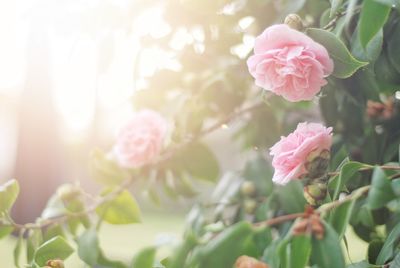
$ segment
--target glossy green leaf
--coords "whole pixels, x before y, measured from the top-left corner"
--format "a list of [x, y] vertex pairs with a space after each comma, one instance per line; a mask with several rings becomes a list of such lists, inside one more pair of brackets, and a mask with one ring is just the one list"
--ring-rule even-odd
[[382, 28], [386, 22], [388, 18], [390, 11], [391, 7], [378, 2], [374, 0], [364, 0], [360, 16], [359, 35], [361, 45], [366, 49], [367, 45]]
[[334, 229], [328, 224], [324, 223], [324, 228], [325, 230], [323, 239], [319, 240], [314, 237], [313, 236], [312, 243], [311, 263], [317, 265], [320, 268], [345, 267], [345, 263], [341, 246], [339, 237]]
[[87, 230], [78, 238], [77, 242], [78, 246], [78, 254], [81, 260], [82, 260], [89, 265], [93, 266], [98, 263], [97, 262], [99, 257], [100, 252], [99, 251], [99, 241], [98, 239], [96, 230], [92, 228], [91, 228]]
[[376, 60], [379, 56], [382, 50], [383, 42], [383, 29], [379, 30], [368, 43], [365, 47], [362, 46], [359, 37], [359, 29], [358, 27], [356, 31], [353, 35], [351, 42], [351, 51], [354, 56], [355, 57], [359, 60], [363, 61], [367, 61], [371, 62]]
[[156, 252], [156, 248], [152, 247], [148, 247], [150, 248], [146, 248], [137, 253], [134, 257], [131, 266], [131, 268], [153, 268], [153, 266], [155, 259]]
[[239, 222], [225, 230], [212, 240], [202, 249], [200, 261], [201, 261], [200, 268], [221, 267], [232, 267], [238, 257], [242, 255], [243, 247], [249, 239], [251, 239], [253, 233], [251, 224], [247, 222]]
[[397, 72], [397, 76], [400, 76], [400, 25], [398, 22], [393, 31], [393, 32], [387, 39], [387, 47], [388, 59], [392, 65], [393, 65]]
[[307, 34], [314, 40], [322, 45], [327, 49], [330, 56], [334, 62], [334, 70], [332, 75], [339, 78], [347, 78], [351, 76], [360, 68], [368, 64], [369, 63], [360, 61], [353, 57], [343, 42], [331, 32], [320, 29], [312, 28], [307, 29]]
[[337, 181], [335, 190], [333, 196], [333, 200], [336, 200], [339, 196], [340, 193], [343, 189], [346, 184], [356, 172], [366, 165], [363, 164], [363, 163], [351, 161], [344, 164], [341, 168], [338, 176], [337, 177]]
[[12, 206], [16, 200], [18, 196], [19, 192], [19, 185], [17, 181], [15, 180], [11, 180], [2, 185], [0, 185], [0, 213], [6, 211], [8, 211]]
[[336, 231], [340, 239], [343, 236], [349, 223], [350, 218], [352, 214], [355, 201], [356, 200], [350, 200], [352, 201], [348, 201], [333, 209], [329, 217], [329, 222], [335, 231]]
[[111, 224], [124, 224], [137, 223], [141, 221], [141, 213], [138, 205], [136, 201], [130, 192], [124, 189], [117, 197], [112, 200], [101, 205], [96, 209], [96, 213], [105, 221]]
[[369, 208], [374, 209], [380, 208], [385, 205], [394, 198], [395, 198], [395, 194], [391, 186], [391, 183], [382, 169], [378, 167], [375, 167], [372, 177], [371, 188], [368, 195], [367, 201]]
[[68, 258], [73, 252], [74, 250], [73, 249], [63, 237], [57, 236], [47, 241], [40, 246], [36, 251], [34, 257], [34, 261], [40, 266], [45, 266], [45, 265], [48, 260], [52, 260], [57, 259], [64, 260]]
[[305, 268], [308, 263], [311, 252], [311, 237], [307, 235], [301, 235], [297, 236], [294, 236], [291, 241], [288, 247], [290, 249], [289, 258], [289, 263], [288, 267], [291, 268]]
[[398, 223], [392, 230], [387, 237], [381, 250], [377, 258], [376, 263], [376, 264], [381, 265], [385, 264], [385, 263], [393, 257], [395, 250], [394, 252], [395, 247], [397, 247], [399, 243], [400, 231], [400, 223]]

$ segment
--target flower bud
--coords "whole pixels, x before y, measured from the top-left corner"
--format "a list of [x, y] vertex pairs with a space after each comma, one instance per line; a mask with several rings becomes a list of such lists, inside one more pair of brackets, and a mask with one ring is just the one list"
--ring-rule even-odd
[[254, 258], [248, 256], [242, 255], [244, 256], [241, 256], [237, 259], [235, 264], [235, 268], [268, 268], [270, 267], [266, 264]]
[[59, 198], [65, 202], [68, 202], [73, 200], [81, 194], [81, 190], [79, 186], [77, 185], [69, 184], [65, 184], [61, 186], [60, 186], [57, 191], [57, 196], [58, 194]]
[[287, 15], [284, 21], [285, 24], [287, 25], [291, 28], [300, 31], [302, 31], [304, 27], [303, 22], [300, 16], [296, 14], [291, 14]]
[[243, 195], [249, 197], [254, 196], [256, 193], [256, 188], [254, 183], [250, 181], [244, 181], [241, 186], [240, 190]]
[[244, 209], [247, 214], [253, 214], [255, 211], [257, 207], [257, 202], [253, 199], [246, 199], [244, 202]]
[[52, 268], [63, 268], [65, 267], [63, 261], [58, 259], [54, 259], [56, 260], [48, 260], [46, 264], [48, 266]]
[[304, 189], [304, 196], [308, 203], [313, 206], [321, 205], [327, 194], [327, 188], [326, 183], [322, 182], [315, 182], [313, 183], [305, 186]]
[[307, 162], [305, 163], [305, 167], [308, 173], [308, 177], [311, 179], [319, 178], [323, 176], [326, 172], [329, 165], [330, 154], [329, 150], [325, 150], [318, 152], [319, 151], [311, 152], [307, 158]]

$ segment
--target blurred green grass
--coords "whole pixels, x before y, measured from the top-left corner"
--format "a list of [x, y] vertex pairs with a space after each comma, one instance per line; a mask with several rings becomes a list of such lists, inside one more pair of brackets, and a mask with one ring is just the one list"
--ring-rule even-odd
[[[162, 236], [167, 237], [175, 237], [180, 240], [184, 227], [184, 214], [162, 213], [149, 213], [143, 215], [143, 221], [141, 224], [121, 225], [115, 225], [103, 224], [100, 233], [100, 242], [101, 246], [108, 257], [117, 259], [129, 262], [133, 256], [135, 252], [147, 246], [154, 245], [157, 239]], [[13, 263], [13, 250], [16, 242], [14, 238], [8, 237], [0, 241], [0, 268], [11, 268], [15, 267]], [[65, 262], [67, 268], [81, 268], [88, 267], [83, 264], [75, 254]], [[164, 255], [169, 253], [165, 250], [161, 250], [159, 254]], [[21, 265], [26, 260], [22, 256]]]
[[[101, 246], [108, 257], [126, 261], [130, 261], [135, 252], [147, 246], [154, 244], [158, 237], [165, 236], [171, 236], [180, 239], [182, 235], [184, 227], [184, 215], [180, 214], [166, 213], [151, 213], [143, 215], [143, 223], [139, 224], [115, 226], [103, 224], [100, 234], [100, 240]], [[348, 263], [361, 261], [366, 257], [367, 244], [356, 236], [350, 227], [346, 233], [346, 237], [348, 241], [349, 257], [346, 252], [344, 245], [343, 246], [345, 256]], [[0, 241], [0, 260], [1, 268], [11, 268], [15, 267], [13, 263], [13, 250], [16, 240], [10, 237]], [[66, 261], [66, 268], [87, 268], [79, 259], [75, 254]], [[160, 251], [161, 256], [166, 256], [169, 252], [165, 249]]]

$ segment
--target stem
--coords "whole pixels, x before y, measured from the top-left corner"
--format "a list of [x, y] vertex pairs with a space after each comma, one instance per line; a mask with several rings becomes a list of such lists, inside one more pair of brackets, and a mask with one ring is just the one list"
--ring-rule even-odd
[[327, 203], [318, 208], [318, 211], [322, 213], [325, 212], [327, 212], [349, 201], [355, 200], [359, 198], [368, 192], [371, 187], [372, 186], [368, 185], [363, 187], [362, 187], [354, 191], [349, 195], [341, 199], [333, 201], [329, 203]]
[[[359, 169], [359, 171], [366, 171], [374, 169], [375, 167], [379, 167], [384, 170], [400, 170], [400, 166], [390, 166], [385, 165], [381, 166], [367, 166]], [[334, 171], [336, 172], [330, 172], [326, 174], [329, 176], [335, 176], [340, 174], [340, 171]]]
[[67, 214], [37, 222], [38, 223], [33, 223], [19, 224], [12, 221], [10, 222], [17, 230], [28, 229], [41, 229], [50, 225], [64, 223], [68, 220], [74, 218], [78, 218], [83, 217], [94, 212], [99, 206], [104, 204], [112, 200], [120, 194], [124, 190], [132, 184], [134, 180], [134, 177], [130, 177], [130, 178], [124, 181], [108, 194], [100, 199], [89, 207], [83, 211], [74, 213], [72, 212]]
[[259, 227], [271, 226], [282, 223], [288, 221], [294, 220], [300, 217], [303, 217], [307, 214], [303, 213], [295, 213], [293, 214], [289, 214], [281, 216], [276, 217], [262, 222], [255, 223], [254, 226]]
[[[325, 30], [327, 30], [335, 26], [338, 20], [342, 17], [347, 14], [347, 10], [341, 12], [337, 12], [333, 19], [328, 22], [322, 29]], [[360, 12], [361, 8], [361, 6], [359, 6], [354, 8], [354, 14]]]

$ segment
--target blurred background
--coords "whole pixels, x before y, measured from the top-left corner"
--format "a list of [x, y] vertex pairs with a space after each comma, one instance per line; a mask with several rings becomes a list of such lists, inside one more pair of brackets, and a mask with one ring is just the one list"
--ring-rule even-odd
[[[3, 180], [14, 177], [22, 184], [21, 194], [13, 212], [16, 219], [21, 222], [32, 221], [39, 215], [48, 198], [57, 186], [64, 182], [79, 180], [86, 187], [93, 188], [88, 170], [88, 160], [91, 150], [96, 147], [109, 149], [112, 144], [115, 130], [131, 113], [133, 92], [153, 87], [173, 88], [182, 86], [180, 82], [184, 81], [187, 87], [200, 88], [199, 79], [221, 88], [219, 77], [233, 68], [242, 70], [244, 59], [251, 50], [256, 30], [247, 31], [255, 19], [250, 13], [257, 15], [257, 7], [270, 1], [249, 4], [244, 1], [162, 1], [116, 0], [34, 1], [0, 1], [0, 176]], [[150, 107], [157, 109], [164, 106], [160, 99], [165, 98], [156, 92], [144, 97], [140, 94], [133, 100], [135, 108]], [[236, 99], [225, 101], [225, 112], [232, 110], [239, 102], [236, 97], [244, 96], [242, 87], [234, 93]], [[276, 8], [285, 8], [285, 1], [277, 1]], [[264, 21], [274, 19], [263, 12]], [[179, 99], [180, 103], [187, 103], [188, 97]], [[216, 64], [216, 72], [208, 65]], [[173, 101], [174, 106], [186, 106]], [[236, 163], [230, 156], [226, 161]]]

